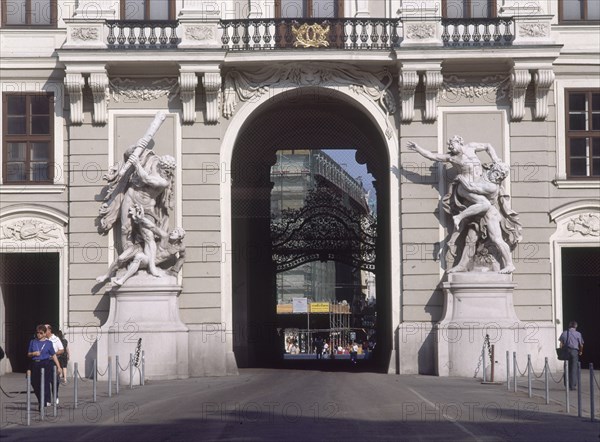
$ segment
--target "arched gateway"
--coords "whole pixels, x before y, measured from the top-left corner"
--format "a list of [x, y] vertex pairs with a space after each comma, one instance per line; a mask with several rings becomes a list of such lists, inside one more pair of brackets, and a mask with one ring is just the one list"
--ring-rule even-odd
[[[272, 244], [271, 209], [271, 167], [275, 164], [277, 151], [299, 149], [310, 151], [325, 149], [355, 149], [357, 162], [364, 164], [373, 177], [377, 196], [377, 221], [374, 265], [376, 274], [377, 312], [377, 336], [376, 369], [396, 372], [394, 345], [394, 324], [398, 323], [399, 296], [398, 181], [393, 172], [397, 166], [397, 141], [382, 110], [375, 102], [344, 87], [301, 87], [285, 91], [274, 88], [260, 100], [245, 104], [233, 118], [224, 139], [221, 160], [222, 167], [231, 173], [222, 174], [221, 193], [222, 228], [224, 245], [228, 253], [222, 263], [223, 322], [233, 338], [228, 343], [239, 367], [273, 365], [281, 358], [282, 337], [276, 314], [276, 295], [275, 276], [281, 269], [275, 261]], [[325, 259], [325, 249], [317, 260], [340, 260], [340, 254], [332, 253]], [[302, 260], [311, 261], [305, 256]]]

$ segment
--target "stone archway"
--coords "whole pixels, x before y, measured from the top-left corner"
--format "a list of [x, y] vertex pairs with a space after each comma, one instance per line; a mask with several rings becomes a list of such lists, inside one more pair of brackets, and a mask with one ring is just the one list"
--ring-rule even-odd
[[240, 128], [231, 157], [231, 244], [231, 292], [232, 348], [239, 366], [273, 365], [279, 356], [277, 332], [275, 328], [274, 273], [270, 240], [270, 199], [271, 185], [269, 171], [274, 162], [277, 149], [285, 148], [320, 149], [324, 147], [336, 149], [356, 147], [359, 162], [365, 163], [376, 180], [378, 216], [377, 270], [380, 275], [377, 286], [380, 326], [378, 345], [380, 349], [379, 368], [387, 371], [392, 357], [393, 324], [398, 320], [393, 313], [393, 274], [398, 275], [391, 270], [399, 257], [392, 258], [394, 229], [391, 225], [393, 200], [390, 182], [391, 159], [386, 145], [388, 140], [372, 120], [372, 115], [340, 98], [339, 94], [324, 96], [321, 91], [307, 89], [301, 94], [294, 94], [294, 100], [268, 100], [248, 118]]

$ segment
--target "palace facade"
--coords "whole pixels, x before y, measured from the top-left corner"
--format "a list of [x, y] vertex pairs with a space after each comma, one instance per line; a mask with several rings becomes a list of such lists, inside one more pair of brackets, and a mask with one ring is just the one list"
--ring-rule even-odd
[[[169, 222], [186, 230], [186, 260], [179, 277], [178, 310], [189, 340], [183, 373], [190, 376], [221, 375], [276, 359], [277, 343], [272, 341], [276, 302], [270, 224], [272, 184], [271, 170], [280, 150], [356, 149], [356, 160], [368, 168], [376, 194], [377, 242], [372, 272], [376, 275], [378, 369], [391, 373], [440, 374], [434, 326], [444, 317], [446, 271], [454, 258], [447, 246], [452, 224], [440, 205], [453, 173], [406, 148], [410, 140], [433, 152], [445, 153], [447, 140], [458, 133], [467, 141], [490, 143], [512, 170], [504, 185], [523, 227], [521, 243], [511, 252], [516, 269], [512, 274], [514, 310], [520, 322], [512, 331], [517, 352], [530, 353], [536, 370], [548, 356], [554, 367], [557, 337], [570, 319], [578, 320], [583, 337], [589, 337], [582, 363], [600, 363], [600, 344], [590, 338], [599, 335], [600, 191], [600, 12], [594, 0], [376, 0], [119, 0], [1, 0], [0, 82], [2, 95], [0, 192], [1, 344], [8, 354], [0, 364], [0, 373], [26, 370], [26, 346], [36, 323], [55, 323], [69, 336], [72, 362], [88, 367], [97, 354], [110, 308], [110, 284], [96, 282], [119, 252], [115, 234], [100, 235], [97, 214], [107, 189], [103, 176], [144, 133], [157, 112], [166, 112], [166, 119], [154, 137], [153, 150], [176, 158], [174, 209]], [[133, 351], [139, 335], [134, 322], [114, 325]], [[483, 345], [485, 336], [478, 332], [457, 337]], [[476, 320], [475, 329], [495, 329], [483, 315]]]

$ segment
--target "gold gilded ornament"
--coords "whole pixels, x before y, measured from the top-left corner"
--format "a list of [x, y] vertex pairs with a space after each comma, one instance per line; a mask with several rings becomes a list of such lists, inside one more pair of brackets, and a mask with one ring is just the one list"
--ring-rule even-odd
[[296, 39], [294, 43], [294, 47], [301, 46], [305, 48], [312, 47], [329, 47], [328, 37], [330, 26], [326, 26], [325, 28], [318, 24], [309, 24], [305, 23], [298, 27], [296, 26], [292, 26], [292, 31]]

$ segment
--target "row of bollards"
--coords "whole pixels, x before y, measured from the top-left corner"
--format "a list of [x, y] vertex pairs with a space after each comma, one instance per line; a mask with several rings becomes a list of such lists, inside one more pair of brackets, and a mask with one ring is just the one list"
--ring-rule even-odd
[[[123, 370], [119, 363], [119, 357], [115, 355], [115, 394], [118, 395], [120, 390], [119, 370], [124, 371], [129, 369], [129, 388], [133, 389], [134, 370], [138, 368], [134, 362], [134, 356], [130, 352], [129, 363]], [[40, 420], [44, 420], [46, 416], [46, 401], [50, 399], [45, 397], [45, 368], [40, 369], [40, 396], [39, 398]], [[79, 381], [88, 382], [80, 376], [78, 363], [75, 361], [73, 372], [73, 408], [76, 409], [79, 403]], [[26, 401], [26, 418], [27, 426], [31, 425], [31, 406], [32, 402], [31, 391], [32, 387], [31, 378], [31, 371], [28, 369], [26, 377], [27, 386], [26, 391], [27, 396]], [[53, 395], [53, 416], [57, 417], [57, 405], [58, 379], [56, 366], [53, 366], [51, 387]], [[92, 402], [97, 402], [97, 392], [98, 374], [97, 359], [92, 360]], [[108, 379], [108, 388], [107, 393], [109, 398], [112, 397], [113, 378], [112, 359], [113, 358], [109, 357], [106, 371], [101, 376], [106, 372]], [[140, 375], [140, 386], [144, 386], [145, 364], [145, 355], [143, 349], [141, 352], [141, 360], [139, 365]]]
[[[548, 406], [550, 402], [550, 379], [552, 376], [549, 366], [547, 357], [545, 358], [543, 371], [540, 377], [536, 376], [533, 370], [531, 360], [531, 355], [527, 355], [527, 367], [526, 371], [527, 379], [527, 389], [529, 399], [533, 396], [532, 389], [533, 377], [539, 378], [544, 377], [545, 402]], [[569, 360], [564, 360], [564, 373], [558, 381], [551, 379], [556, 383], [563, 381], [565, 394], [565, 412], [570, 413], [570, 404], [569, 383], [568, 379], [569, 373]], [[595, 422], [595, 386], [594, 367], [592, 363], [589, 364], [590, 396], [590, 421]], [[577, 365], [577, 370], [576, 374], [578, 383], [577, 394], [577, 403], [578, 417], [582, 417], [582, 413], [581, 370], [581, 361]], [[516, 351], [512, 353], [512, 381], [513, 391], [517, 393], [517, 373], [524, 375], [518, 368]], [[510, 352], [506, 351], [506, 386], [509, 392], [511, 388], [510, 357]]]

